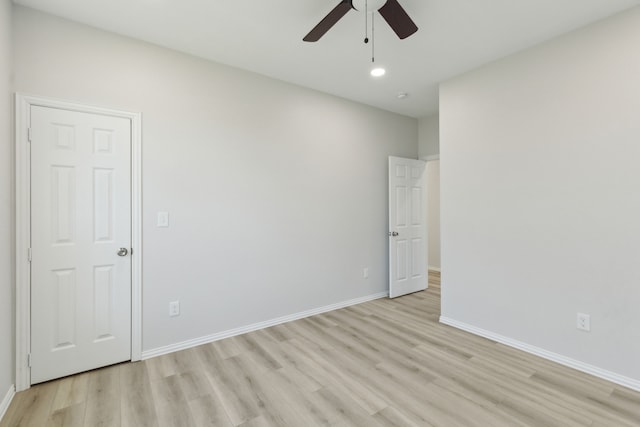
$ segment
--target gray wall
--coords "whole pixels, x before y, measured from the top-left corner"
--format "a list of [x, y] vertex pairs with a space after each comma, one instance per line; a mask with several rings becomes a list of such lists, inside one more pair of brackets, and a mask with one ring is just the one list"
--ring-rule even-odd
[[[443, 316], [632, 379], [640, 388], [640, 164], [640, 7], [461, 76], [443, 84], [440, 93], [442, 220]], [[576, 329], [576, 312], [591, 314], [591, 333]]]
[[430, 269], [437, 270], [441, 270], [441, 247], [440, 224], [440, 160], [429, 160], [426, 169], [427, 174], [428, 210], [427, 216], [428, 222], [428, 261]]
[[440, 141], [439, 128], [439, 114], [435, 114], [419, 119], [419, 154], [420, 158], [424, 158], [430, 156], [438, 155], [440, 152], [439, 139]]
[[11, 15], [11, 2], [7, 0], [0, 0], [0, 404], [7, 393], [14, 385], [14, 319], [13, 264], [14, 260], [13, 231], [13, 163], [12, 114], [12, 86], [11, 82], [12, 68]]
[[419, 158], [428, 160], [427, 167], [428, 195], [429, 261], [429, 268], [437, 270], [441, 269], [441, 249], [440, 226], [440, 164], [438, 158], [440, 152], [439, 139], [440, 141], [439, 128], [439, 115], [438, 113], [419, 119]]
[[[16, 90], [32, 94], [67, 99], [143, 113], [143, 350], [149, 350], [306, 310], [387, 291], [387, 156], [418, 157], [418, 128], [416, 119], [404, 117], [101, 31], [16, 6], [14, 18]], [[157, 211], [170, 211], [171, 228], [155, 228]], [[173, 300], [181, 300], [181, 317], [169, 318], [168, 303]], [[362, 279], [362, 267], [369, 267], [370, 279]]]

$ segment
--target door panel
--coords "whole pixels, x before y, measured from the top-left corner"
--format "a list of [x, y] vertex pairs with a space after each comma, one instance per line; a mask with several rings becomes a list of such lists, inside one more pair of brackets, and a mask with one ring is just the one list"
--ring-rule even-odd
[[31, 384], [127, 360], [131, 358], [131, 261], [129, 256], [117, 256], [118, 248], [131, 248], [131, 123], [128, 119], [43, 107], [31, 106], [31, 225], [32, 246], [31, 319]]
[[428, 284], [427, 267], [426, 187], [425, 162], [417, 160], [389, 157], [389, 204], [390, 294], [391, 298], [426, 289]]

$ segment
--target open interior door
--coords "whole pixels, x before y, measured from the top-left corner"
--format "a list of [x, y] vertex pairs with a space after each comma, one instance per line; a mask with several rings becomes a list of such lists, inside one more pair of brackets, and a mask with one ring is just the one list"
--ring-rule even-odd
[[390, 283], [389, 296], [393, 298], [426, 289], [428, 285], [427, 221], [426, 162], [418, 160], [395, 157], [389, 157], [389, 261]]

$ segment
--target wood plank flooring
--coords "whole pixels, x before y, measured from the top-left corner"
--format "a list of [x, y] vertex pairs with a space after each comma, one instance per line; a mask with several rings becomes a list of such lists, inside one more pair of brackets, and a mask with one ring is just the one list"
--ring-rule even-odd
[[459, 426], [590, 426], [595, 427], [640, 426], [640, 394], [613, 384], [438, 323], [440, 307], [440, 277], [433, 273], [428, 290], [393, 300], [382, 299], [269, 328], [141, 362], [118, 365], [38, 385], [16, 395], [0, 427], [152, 427], [231, 427], [396, 426], [400, 427]]

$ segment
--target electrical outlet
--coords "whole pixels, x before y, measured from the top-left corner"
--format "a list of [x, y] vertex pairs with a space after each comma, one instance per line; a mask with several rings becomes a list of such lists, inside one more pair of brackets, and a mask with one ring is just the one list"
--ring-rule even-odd
[[590, 315], [582, 313], [577, 313], [577, 329], [582, 330], [589, 332], [590, 330]]
[[178, 301], [173, 301], [169, 303], [169, 316], [172, 317], [179, 316], [180, 314], [180, 302]]
[[368, 267], [364, 267], [366, 268], [363, 268], [363, 277], [364, 279], [368, 279], [369, 275], [369, 271]]

